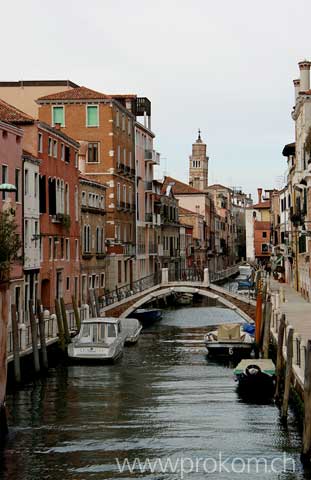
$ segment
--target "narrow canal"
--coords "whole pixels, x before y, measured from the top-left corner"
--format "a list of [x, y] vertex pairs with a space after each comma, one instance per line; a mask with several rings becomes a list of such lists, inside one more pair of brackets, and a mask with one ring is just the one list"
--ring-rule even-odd
[[[51, 369], [48, 378], [7, 397], [11, 429], [8, 444], [0, 459], [0, 478], [14, 480], [50, 479], [55, 480], [124, 479], [129, 478], [168, 479], [187, 478], [238, 479], [310, 479], [301, 469], [299, 459], [301, 439], [293, 415], [290, 416], [287, 428], [281, 427], [277, 408], [272, 404], [265, 405], [245, 403], [237, 394], [231, 368], [208, 360], [201, 340], [208, 327], [222, 320], [236, 321], [236, 313], [215, 307], [187, 308], [165, 311], [162, 322], [145, 329], [137, 345], [126, 349], [123, 358], [118, 364], [109, 366], [76, 366]], [[150, 472], [149, 467], [143, 474], [136, 460], [136, 470], [131, 474], [127, 465], [122, 473], [117, 466], [116, 457], [122, 467], [125, 460], [132, 462], [139, 458], [142, 464], [149, 459], [155, 472]], [[257, 467], [248, 460], [255, 457], [263, 459], [267, 466], [263, 463]], [[166, 471], [162, 474], [160, 464], [151, 463], [160, 459]], [[286, 464], [283, 469], [281, 462], [285, 460]], [[294, 460], [296, 471], [292, 473]], [[223, 466], [218, 461], [227, 461]]]

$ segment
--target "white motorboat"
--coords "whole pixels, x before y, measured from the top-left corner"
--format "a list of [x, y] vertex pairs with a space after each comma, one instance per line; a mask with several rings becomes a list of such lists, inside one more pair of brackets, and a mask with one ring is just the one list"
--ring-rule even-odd
[[[254, 338], [252, 334], [244, 330], [245, 325], [235, 324], [223, 324], [218, 327], [218, 329], [207, 333], [203, 339], [209, 355], [217, 357], [231, 357], [248, 358], [254, 349]], [[250, 330], [251, 325], [246, 324]]]
[[103, 318], [100, 317], [96, 318], [92, 318], [82, 321], [80, 332], [75, 338], [74, 336], [72, 343], [68, 345], [68, 356], [72, 359], [82, 361], [115, 361], [122, 355], [125, 341], [127, 336], [126, 331], [122, 332], [121, 322], [119, 318], [106, 317]]
[[138, 319], [132, 318], [122, 318], [121, 320], [120, 318], [121, 326], [121, 330], [125, 335], [125, 345], [130, 344], [134, 344], [137, 342], [142, 329], [142, 326]]

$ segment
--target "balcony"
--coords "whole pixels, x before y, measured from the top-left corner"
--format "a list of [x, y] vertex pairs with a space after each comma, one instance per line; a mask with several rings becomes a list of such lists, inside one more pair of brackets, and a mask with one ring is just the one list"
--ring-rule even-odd
[[93, 257], [93, 253], [89, 252], [83, 252], [82, 255], [82, 259], [85, 260], [89, 260]]
[[153, 214], [151, 213], [145, 213], [145, 222], [150, 223], [154, 222], [153, 221]]
[[156, 213], [153, 213], [153, 224], [157, 226], [161, 226], [161, 215]]
[[106, 252], [96, 252], [96, 259], [104, 259], [106, 256]]
[[130, 256], [134, 256], [136, 253], [135, 245], [134, 245], [131, 243], [125, 243], [123, 247], [123, 251], [124, 255]]
[[160, 165], [160, 154], [154, 150], [145, 150], [145, 156], [144, 154], [145, 161], [150, 162], [155, 165]]
[[153, 182], [151, 181], [146, 181], [144, 182], [145, 190], [146, 193], [149, 192], [153, 193], [154, 192], [153, 187]]

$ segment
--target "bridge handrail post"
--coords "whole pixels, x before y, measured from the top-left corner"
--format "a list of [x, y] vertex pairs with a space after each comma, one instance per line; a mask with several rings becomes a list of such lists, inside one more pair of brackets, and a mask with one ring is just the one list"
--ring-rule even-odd
[[162, 268], [161, 271], [161, 284], [167, 284], [168, 282], [168, 268]]
[[209, 270], [206, 266], [206, 268], [204, 268], [204, 272], [203, 283], [205, 287], [209, 287], [210, 285]]

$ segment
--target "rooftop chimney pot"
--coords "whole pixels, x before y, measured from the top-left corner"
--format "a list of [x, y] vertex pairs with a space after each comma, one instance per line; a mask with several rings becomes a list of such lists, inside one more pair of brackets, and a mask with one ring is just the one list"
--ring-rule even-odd
[[310, 62], [306, 60], [299, 62], [300, 76], [300, 91], [303, 92], [310, 90], [310, 72], [311, 62]]
[[262, 188], [259, 188], [257, 189], [258, 193], [258, 203], [261, 203], [262, 201]]

